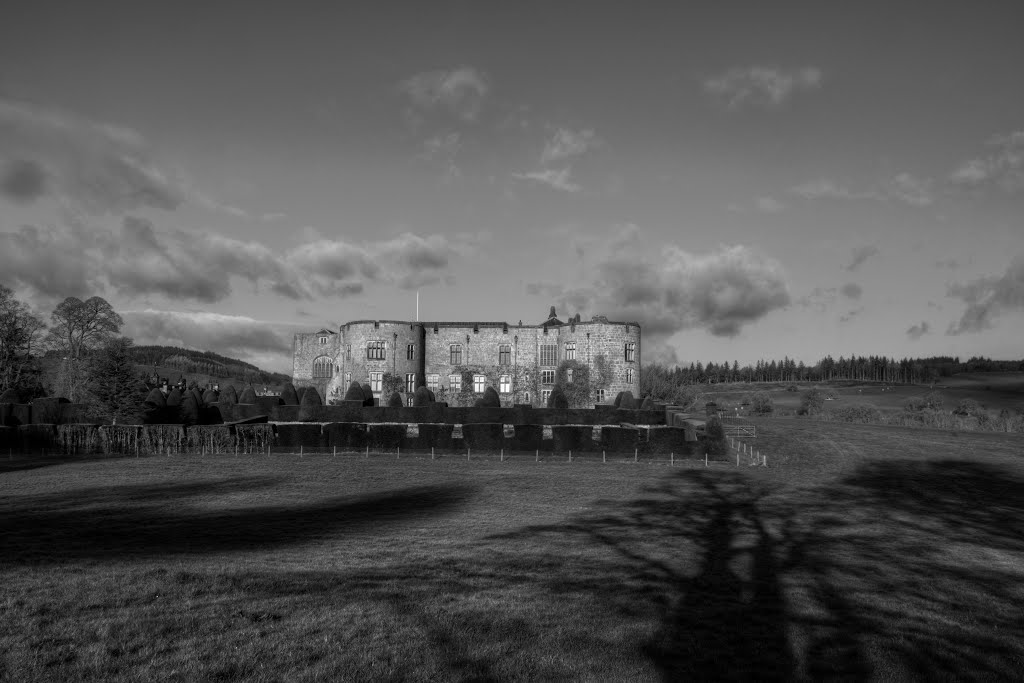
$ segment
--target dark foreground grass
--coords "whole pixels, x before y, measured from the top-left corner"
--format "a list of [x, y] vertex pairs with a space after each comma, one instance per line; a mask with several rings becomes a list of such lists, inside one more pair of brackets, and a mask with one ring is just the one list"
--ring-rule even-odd
[[758, 426], [768, 468], [685, 462], [672, 469], [666, 464], [396, 460], [325, 457], [191, 457], [54, 462], [0, 472], [0, 680], [704, 680], [935, 679], [1017, 680], [1024, 667], [1024, 440], [1012, 435], [953, 435], [925, 430], [773, 420]]

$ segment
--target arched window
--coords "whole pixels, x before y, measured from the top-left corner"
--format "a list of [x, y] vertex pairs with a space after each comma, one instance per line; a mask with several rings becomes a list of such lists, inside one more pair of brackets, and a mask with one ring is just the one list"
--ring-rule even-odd
[[317, 358], [313, 362], [313, 367], [312, 376], [314, 379], [323, 378], [329, 378], [333, 376], [333, 362], [331, 358], [327, 356], [322, 356]]

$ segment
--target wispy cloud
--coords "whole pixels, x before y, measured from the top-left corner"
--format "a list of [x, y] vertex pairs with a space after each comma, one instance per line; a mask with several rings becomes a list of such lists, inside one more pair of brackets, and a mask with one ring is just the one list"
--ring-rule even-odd
[[978, 332], [993, 327], [994, 319], [1007, 313], [1024, 311], [1024, 252], [1015, 257], [1003, 275], [982, 277], [964, 284], [956, 283], [948, 287], [947, 296], [959, 299], [967, 305], [959, 321], [949, 326], [947, 334], [955, 335], [963, 333]]
[[776, 213], [783, 210], [785, 208], [785, 204], [778, 200], [771, 197], [766, 196], [762, 197], [758, 197], [755, 201], [755, 206], [758, 211], [765, 213]]
[[766, 66], [751, 66], [732, 68], [718, 75], [706, 79], [703, 84], [705, 91], [723, 100], [730, 109], [737, 109], [749, 104], [767, 106], [778, 106], [791, 97], [795, 91], [818, 88], [823, 83], [823, 72], [815, 67], [788, 69]]
[[600, 146], [602, 142], [591, 128], [576, 131], [566, 128], [559, 128], [545, 145], [540, 162], [542, 166], [561, 161], [572, 157], [581, 155], [591, 149]]
[[829, 179], [819, 178], [791, 187], [789, 192], [804, 199], [810, 200], [826, 198], [831, 199], [869, 199], [880, 200], [885, 196], [878, 193], [854, 191]]
[[789, 188], [789, 193], [806, 200], [832, 199], [843, 200], [868, 200], [881, 202], [895, 200], [916, 206], [928, 206], [934, 201], [931, 179], [917, 177], [907, 172], [902, 172], [882, 182], [876, 189], [856, 190], [827, 178], [814, 179]]
[[992, 150], [989, 154], [965, 161], [951, 174], [950, 179], [954, 184], [969, 186], [981, 186], [989, 184], [995, 184], [1007, 191], [1015, 191], [1024, 189], [1024, 130], [1004, 135], [998, 135], [989, 140], [988, 145]]
[[923, 321], [920, 323], [912, 326], [905, 331], [908, 338], [915, 341], [919, 339], [923, 336], [929, 333], [931, 329], [930, 325], [927, 321]]
[[851, 261], [844, 267], [848, 271], [853, 271], [857, 269], [866, 261], [870, 258], [880, 253], [878, 248], [872, 245], [865, 245], [863, 246], [855, 247], [851, 249]]
[[932, 182], [928, 179], [918, 178], [909, 173], [904, 172], [898, 174], [891, 179], [886, 189], [891, 197], [900, 201], [917, 206], [927, 206], [933, 202], [933, 196], [931, 188]]
[[460, 132], [450, 132], [446, 134], [438, 134], [424, 141], [421, 158], [442, 168], [444, 180], [451, 181], [461, 176], [461, 170], [457, 164], [456, 159], [462, 144]]
[[23, 202], [32, 201], [46, 194], [73, 204], [75, 208], [94, 214], [120, 213], [143, 207], [171, 210], [185, 201], [180, 183], [170, 177], [154, 163], [151, 152], [141, 135], [131, 129], [94, 122], [67, 112], [0, 98], [0, 148], [8, 161], [0, 187], [4, 196]]
[[485, 74], [472, 67], [464, 66], [451, 70], [438, 70], [419, 73], [400, 83], [398, 89], [410, 99], [413, 106], [419, 110], [424, 111], [443, 109], [465, 121], [475, 121], [480, 113], [485, 99], [490, 89], [489, 80]]
[[512, 176], [516, 178], [535, 181], [549, 186], [554, 189], [572, 193], [581, 191], [582, 187], [576, 183], [571, 178], [571, 171], [569, 167], [558, 169], [546, 169], [524, 173], [513, 173]]

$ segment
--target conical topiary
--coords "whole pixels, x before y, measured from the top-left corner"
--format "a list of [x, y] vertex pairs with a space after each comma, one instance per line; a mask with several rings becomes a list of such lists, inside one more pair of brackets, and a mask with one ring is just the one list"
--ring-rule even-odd
[[188, 391], [182, 400], [180, 411], [181, 422], [186, 425], [194, 425], [200, 423], [200, 408], [194, 392]]
[[202, 403], [205, 405], [210, 405], [219, 402], [219, 393], [211, 389], [208, 389], [202, 396]]
[[395, 408], [400, 408], [404, 406], [404, 403], [400, 394], [397, 391], [392, 393], [388, 401], [388, 407]]
[[310, 386], [305, 388], [298, 413], [298, 421], [307, 422], [315, 421], [319, 414], [318, 408], [323, 405], [320, 395], [315, 387]]
[[361, 386], [364, 398], [364, 406], [374, 406], [374, 395], [372, 389], [368, 383], [363, 383]]
[[547, 408], [564, 409], [568, 409], [568, 401], [560, 385], [556, 385], [552, 390], [548, 397]]
[[353, 381], [349, 386], [344, 397], [344, 401], [359, 401], [361, 404], [365, 398], [362, 388], [358, 382]]
[[488, 386], [485, 390], [482, 397], [482, 407], [501, 407], [500, 397], [497, 391], [492, 386]]
[[289, 382], [284, 385], [281, 396], [284, 405], [299, 405], [299, 399], [295, 388], [293, 384]]
[[198, 406], [204, 405], [203, 397], [201, 392], [196, 388], [192, 388], [190, 392], [196, 400]]
[[166, 406], [172, 407], [181, 406], [183, 399], [182, 394], [179, 389], [176, 387], [171, 390], [166, 398]]
[[233, 405], [238, 403], [238, 395], [233, 385], [229, 384], [223, 389], [220, 395], [220, 400], [221, 402]]
[[654, 403], [651, 397], [647, 396], [642, 400], [639, 410], [654, 410]]
[[421, 386], [414, 391], [413, 402], [414, 407], [424, 407], [430, 404], [432, 400], [429, 390], [425, 386]]
[[617, 392], [617, 394], [613, 402], [613, 406], [618, 409], [620, 406], [625, 392]]
[[304, 385], [296, 389], [296, 393], [298, 405], [301, 405], [302, 399], [305, 392], [308, 387]]
[[145, 404], [155, 407], [165, 407], [167, 404], [167, 399], [159, 388], [154, 388], [148, 392], [145, 400]]
[[635, 410], [637, 406], [635, 399], [631, 391], [625, 391], [621, 393], [621, 398], [618, 402], [618, 409]]
[[256, 393], [251, 385], [244, 388], [237, 400], [239, 404], [256, 404]]

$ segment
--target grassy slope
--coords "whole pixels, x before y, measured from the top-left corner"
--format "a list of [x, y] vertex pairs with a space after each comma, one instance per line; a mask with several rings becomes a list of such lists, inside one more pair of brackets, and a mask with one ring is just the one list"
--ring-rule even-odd
[[759, 420], [759, 445], [769, 456], [769, 468], [684, 465], [403, 460], [315, 457], [145, 458], [56, 463], [10, 461], [0, 478], [0, 679], [209, 680], [452, 680], [594, 680], [819, 679], [841, 674], [856, 678], [1013, 679], [1024, 665], [1024, 631], [1018, 608], [1024, 598], [1024, 441], [1013, 435], [951, 435], [939, 431], [779, 420]]
[[[995, 372], [990, 373], [966, 373], [943, 379], [934, 385], [934, 389], [929, 385], [884, 385], [880, 383], [867, 383], [849, 382], [798, 384], [799, 392], [785, 392], [786, 384], [756, 385], [711, 385], [705, 393], [707, 397], [736, 404], [745, 396], [761, 390], [766, 390], [772, 395], [776, 409], [783, 411], [795, 411], [800, 407], [802, 395], [813, 385], [835, 393], [841, 402], [860, 402], [869, 403], [884, 411], [900, 411], [909, 398], [923, 396], [936, 390], [942, 397], [944, 409], [953, 410], [962, 399], [973, 398], [991, 410], [997, 411], [1003, 408], [1024, 408], [1024, 372]], [[828, 402], [825, 407], [839, 404]], [[890, 387], [883, 391], [883, 386]]]

